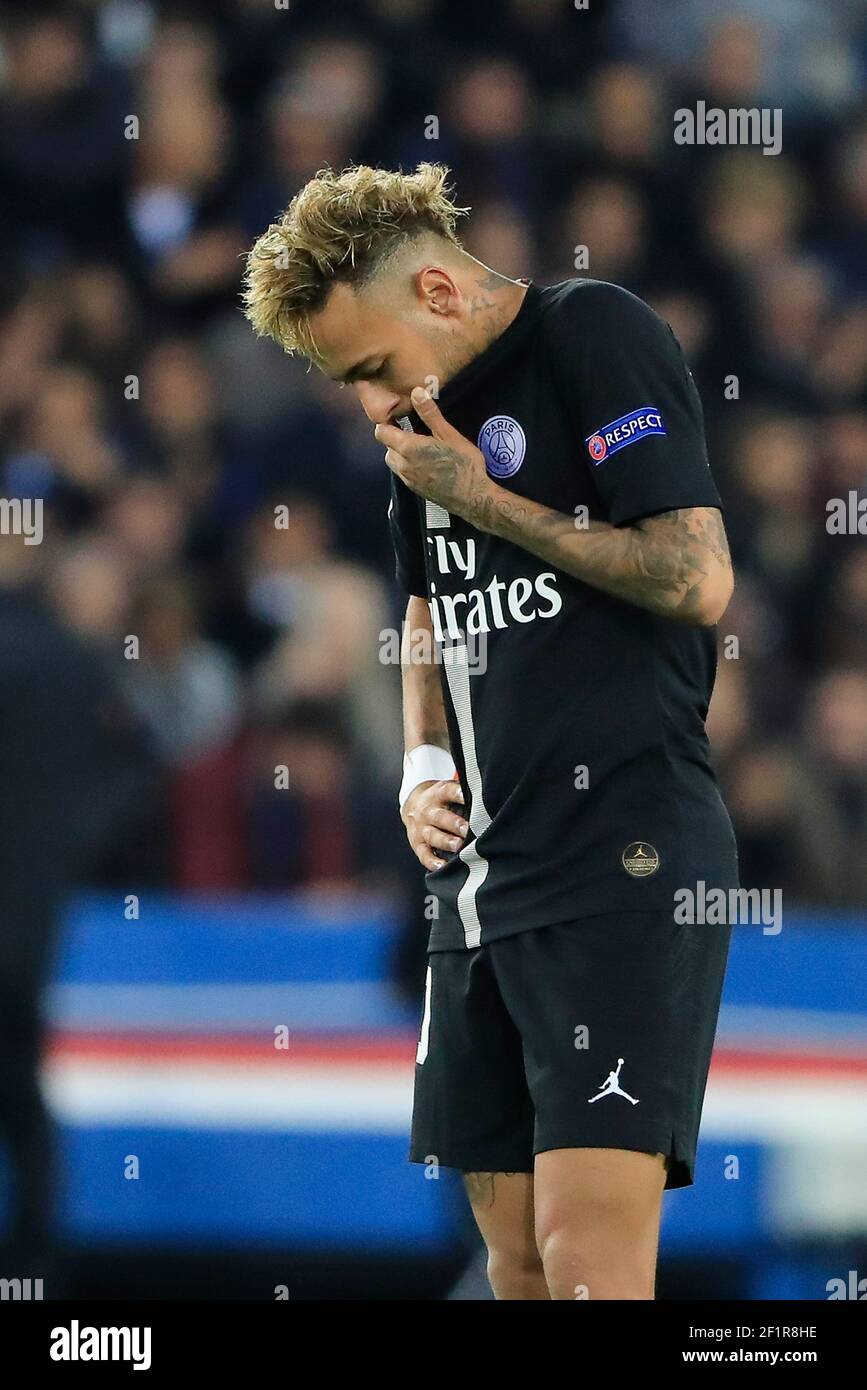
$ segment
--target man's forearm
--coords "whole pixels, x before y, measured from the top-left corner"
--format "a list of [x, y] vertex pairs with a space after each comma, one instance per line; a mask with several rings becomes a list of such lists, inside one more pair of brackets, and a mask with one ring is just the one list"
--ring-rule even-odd
[[621, 528], [602, 521], [590, 521], [580, 527], [573, 518], [511, 493], [494, 484], [480, 492], [465, 515], [472, 525], [514, 543], [583, 582], [660, 615], [692, 624], [714, 624], [722, 615], [732, 591], [731, 565], [722, 519], [716, 508], [690, 508], [667, 512]]
[[414, 597], [408, 604], [402, 637], [401, 654], [404, 742], [407, 753], [421, 745], [432, 745], [450, 751], [449, 737], [430, 612], [426, 600]]

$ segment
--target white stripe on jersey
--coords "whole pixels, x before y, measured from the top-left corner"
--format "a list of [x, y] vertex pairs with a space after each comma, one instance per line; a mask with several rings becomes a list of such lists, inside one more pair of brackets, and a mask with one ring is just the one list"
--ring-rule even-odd
[[[425, 499], [426, 519], [426, 529], [445, 529], [450, 527], [450, 514], [439, 505]], [[398, 423], [401, 429], [407, 432], [412, 432], [412, 425], [408, 416], [398, 418]]]
[[[468, 876], [457, 896], [456, 907], [464, 932], [465, 945], [469, 949], [481, 944], [481, 927], [475, 896], [487, 877], [489, 863], [477, 849], [478, 838], [492, 823], [483, 801], [481, 773], [477, 759], [473, 724], [467, 647], [465, 643], [442, 647], [442, 658], [461, 741], [468, 788], [473, 802], [468, 821], [476, 839], [462, 849], [458, 856], [467, 867]], [[426, 525], [428, 530], [449, 529], [451, 524], [450, 514], [439, 505], [425, 499]]]
[[426, 526], [428, 530], [450, 528], [450, 515], [444, 508], [430, 501], [425, 500], [426, 516]]
[[461, 741], [467, 782], [472, 802], [469, 823], [476, 839], [461, 849], [458, 856], [468, 868], [468, 876], [457, 896], [457, 910], [462, 924], [466, 948], [478, 947], [481, 941], [481, 924], [477, 913], [476, 896], [488, 873], [489, 863], [477, 848], [478, 839], [492, 822], [483, 802], [481, 773], [477, 759], [470, 693], [470, 678], [466, 643], [443, 647], [443, 661]]
[[[438, 502], [429, 502], [425, 497], [425, 523], [429, 531], [447, 530], [452, 524], [452, 519], [446, 511], [445, 507], [440, 507]], [[397, 422], [404, 431], [413, 432], [413, 425], [408, 416], [400, 416]], [[389, 517], [392, 512], [392, 503], [389, 502]]]

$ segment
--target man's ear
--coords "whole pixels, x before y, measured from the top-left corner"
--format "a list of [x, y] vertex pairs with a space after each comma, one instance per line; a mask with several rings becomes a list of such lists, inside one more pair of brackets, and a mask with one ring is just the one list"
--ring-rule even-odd
[[416, 279], [417, 292], [431, 312], [444, 317], [453, 311], [459, 294], [456, 284], [445, 270], [438, 266], [427, 266], [417, 272]]

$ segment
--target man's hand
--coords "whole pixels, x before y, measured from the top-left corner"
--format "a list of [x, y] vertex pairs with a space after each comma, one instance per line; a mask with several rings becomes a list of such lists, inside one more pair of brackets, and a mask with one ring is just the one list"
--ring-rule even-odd
[[394, 473], [414, 492], [441, 506], [450, 513], [471, 521], [492, 487], [481, 451], [449, 424], [428, 392], [422, 388], [415, 388], [412, 393], [413, 408], [431, 431], [431, 438], [393, 425], [380, 424], [375, 427], [375, 439], [386, 446], [385, 460]]
[[461, 849], [469, 826], [462, 816], [449, 809], [450, 805], [463, 805], [463, 795], [459, 782], [451, 781], [422, 782], [412, 791], [404, 803], [401, 813], [411, 848], [427, 871], [443, 867], [446, 862], [435, 854], [434, 849], [457, 851]]

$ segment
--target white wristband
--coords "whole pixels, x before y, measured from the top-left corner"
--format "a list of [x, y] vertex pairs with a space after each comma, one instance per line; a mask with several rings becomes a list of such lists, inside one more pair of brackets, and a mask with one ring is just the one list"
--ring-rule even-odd
[[446, 750], [434, 745], [419, 745], [403, 757], [403, 777], [399, 794], [399, 805], [400, 809], [413, 790], [422, 782], [433, 781], [451, 780], [456, 769], [452, 757]]

